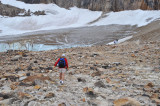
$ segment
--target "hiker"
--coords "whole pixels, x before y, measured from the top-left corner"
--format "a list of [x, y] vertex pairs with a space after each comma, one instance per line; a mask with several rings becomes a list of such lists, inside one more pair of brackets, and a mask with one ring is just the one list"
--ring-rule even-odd
[[53, 68], [55, 68], [57, 65], [58, 64], [60, 75], [60, 83], [63, 84], [64, 82], [64, 75], [65, 73], [68, 69], [68, 63], [66, 57], [65, 59], [65, 54], [61, 54], [63, 55], [58, 59]]
[[115, 41], [114, 39], [114, 44], [118, 44], [118, 39], [116, 39]]

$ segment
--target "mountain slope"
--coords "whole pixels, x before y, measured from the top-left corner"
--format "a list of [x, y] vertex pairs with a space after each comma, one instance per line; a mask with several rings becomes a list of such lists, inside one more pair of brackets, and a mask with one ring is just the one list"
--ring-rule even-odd
[[158, 21], [155, 21], [145, 26], [139, 28], [135, 31], [137, 32], [130, 41], [139, 40], [141, 41], [139, 42], [143, 42], [148, 41], [146, 42], [151, 41], [159, 41], [160, 39], [160, 20], [156, 20]]

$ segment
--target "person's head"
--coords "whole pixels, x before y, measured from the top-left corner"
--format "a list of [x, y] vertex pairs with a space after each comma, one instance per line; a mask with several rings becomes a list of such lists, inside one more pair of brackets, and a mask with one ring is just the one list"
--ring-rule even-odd
[[65, 56], [65, 54], [62, 54], [63, 59]]

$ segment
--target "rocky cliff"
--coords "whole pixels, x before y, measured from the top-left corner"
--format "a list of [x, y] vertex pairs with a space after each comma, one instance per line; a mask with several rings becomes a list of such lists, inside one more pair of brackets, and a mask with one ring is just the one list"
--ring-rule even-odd
[[5, 16], [13, 17], [18, 16], [30, 16], [31, 14], [38, 15], [36, 16], [41, 15], [45, 15], [45, 11], [40, 11], [32, 12], [29, 10], [21, 9], [13, 6], [2, 4], [0, 0], [0, 15]]
[[21, 9], [11, 6], [2, 4], [0, 0], [0, 15], [5, 16], [10, 16], [11, 17], [16, 16], [20, 13], [24, 13], [25, 10]]
[[131, 10], [139, 9], [146, 10], [159, 10], [160, 8], [160, 0], [21, 0], [19, 1], [23, 1], [27, 3], [54, 3], [62, 7], [67, 8], [74, 6], [76, 6], [80, 8], [86, 8], [91, 10], [104, 11], [114, 11]]

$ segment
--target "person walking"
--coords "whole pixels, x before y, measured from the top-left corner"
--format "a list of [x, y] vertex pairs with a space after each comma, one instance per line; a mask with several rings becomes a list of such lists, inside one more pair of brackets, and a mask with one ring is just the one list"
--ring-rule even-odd
[[58, 59], [53, 68], [54, 69], [58, 64], [60, 75], [60, 83], [63, 84], [64, 82], [64, 78], [65, 72], [69, 69], [68, 66], [68, 62], [65, 56], [65, 54], [61, 54], [63, 55]]

